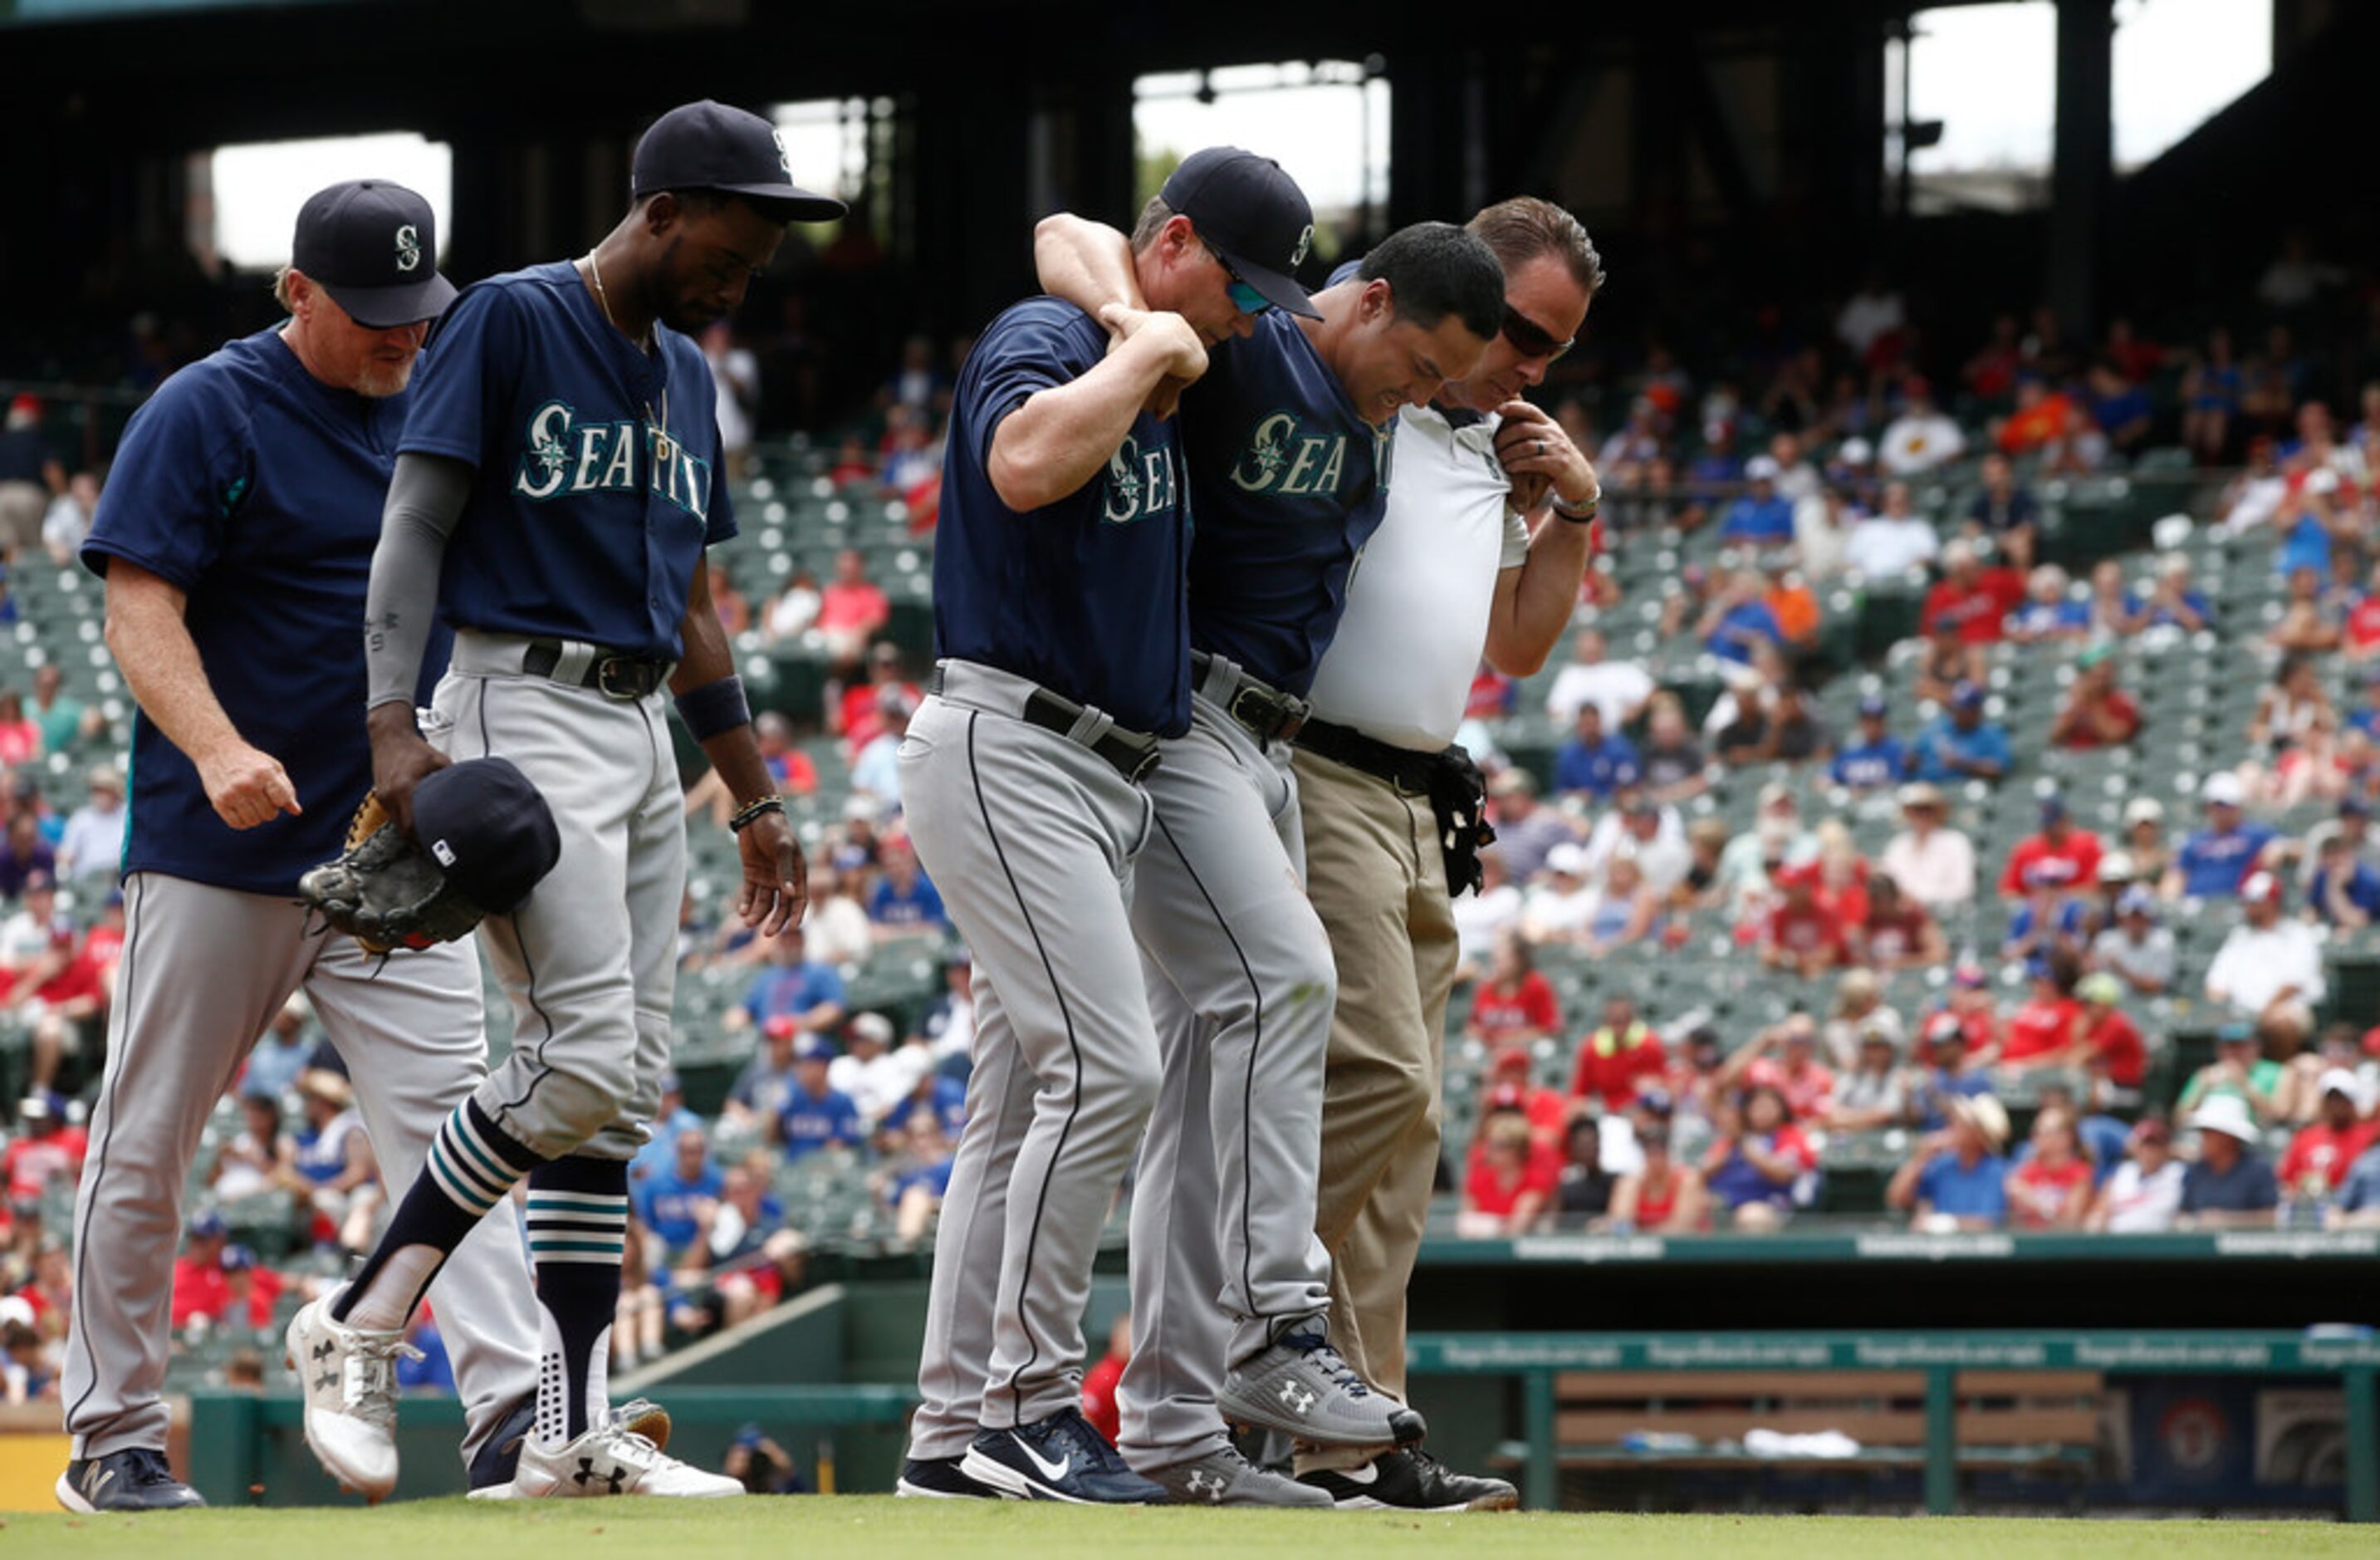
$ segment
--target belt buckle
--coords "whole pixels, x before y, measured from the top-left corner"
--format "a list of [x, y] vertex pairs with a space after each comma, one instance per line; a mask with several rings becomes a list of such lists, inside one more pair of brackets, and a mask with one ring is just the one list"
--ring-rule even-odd
[[598, 661], [595, 665], [597, 689], [607, 697], [623, 701], [638, 700], [650, 690], [646, 664], [623, 656], [607, 656]]
[[1233, 692], [1229, 711], [1232, 717], [1261, 740], [1270, 740], [1278, 732], [1283, 713], [1279, 705], [1257, 688], [1245, 684]]
[[1137, 747], [1137, 754], [1126, 774], [1127, 781], [1135, 785], [1141, 784], [1158, 765], [1161, 755], [1160, 750], [1156, 743], [1150, 742]]

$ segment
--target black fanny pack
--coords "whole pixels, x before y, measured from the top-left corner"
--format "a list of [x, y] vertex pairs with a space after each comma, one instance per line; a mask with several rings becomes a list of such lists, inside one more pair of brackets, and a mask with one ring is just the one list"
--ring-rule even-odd
[[1464, 748], [1454, 744], [1434, 754], [1396, 748], [1334, 723], [1308, 719], [1295, 737], [1299, 747], [1383, 781], [1407, 796], [1427, 796], [1434, 813], [1451, 897], [1479, 887], [1483, 876], [1477, 855], [1497, 837], [1485, 817], [1485, 778]]

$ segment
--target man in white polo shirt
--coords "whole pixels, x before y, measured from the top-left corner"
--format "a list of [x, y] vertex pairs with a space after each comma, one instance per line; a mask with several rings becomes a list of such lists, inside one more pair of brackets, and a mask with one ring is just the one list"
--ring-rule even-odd
[[[1594, 469], [1550, 416], [1519, 398], [1573, 340], [1604, 274], [1588, 234], [1566, 211], [1523, 197], [1485, 209], [1467, 225], [1495, 251], [1506, 274], [1506, 321], [1472, 377], [1399, 414], [1387, 515], [1349, 581], [1345, 616], [1318, 671], [1295, 760], [1306, 836], [1308, 893], [1329, 932], [1340, 979], [1329, 1053], [1317, 1227], [1333, 1262], [1330, 1338], [1344, 1359], [1378, 1390], [1404, 1396], [1404, 1294], [1421, 1238], [1439, 1152], [1441, 1041], [1459, 949], [1449, 877], [1471, 887], [1469, 824], [1480, 809], [1475, 773], [1451, 746], [1481, 653], [1508, 676], [1536, 672], [1568, 627], [1588, 559], [1599, 492]], [[1298, 1474], [1350, 1506], [1417, 1509], [1509, 1508], [1517, 1501], [1509, 1482], [1455, 1474], [1419, 1450], [1381, 1447], [1301, 1452]], [[1448, 853], [1441, 810], [1464, 815], [1463, 846]]]

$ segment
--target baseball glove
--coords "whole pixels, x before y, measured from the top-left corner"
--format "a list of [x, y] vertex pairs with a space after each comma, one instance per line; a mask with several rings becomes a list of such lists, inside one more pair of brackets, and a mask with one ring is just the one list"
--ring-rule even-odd
[[336, 930], [351, 935], [367, 952], [382, 956], [398, 948], [421, 949], [468, 936], [486, 913], [446, 879], [438, 865], [399, 829], [373, 793], [368, 793], [352, 821], [342, 855], [309, 870], [298, 882], [299, 895]]

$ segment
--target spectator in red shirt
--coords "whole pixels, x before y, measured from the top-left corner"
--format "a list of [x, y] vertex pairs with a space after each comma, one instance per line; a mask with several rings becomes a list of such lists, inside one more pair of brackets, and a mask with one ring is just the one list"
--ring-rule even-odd
[[1694, 1166], [1680, 1164], [1671, 1156], [1670, 1131], [1666, 1126], [1638, 1127], [1636, 1138], [1645, 1158], [1642, 1169], [1622, 1176], [1614, 1188], [1608, 1222], [1617, 1231], [1653, 1234], [1694, 1234], [1708, 1229], [1709, 1203], [1702, 1176]]
[[1560, 1023], [1558, 1001], [1548, 980], [1535, 969], [1531, 945], [1515, 932], [1508, 931], [1498, 937], [1489, 974], [1477, 988], [1465, 1030], [1466, 1037], [1489, 1047], [1523, 1046], [1556, 1034]]
[[1514, 1112], [1495, 1112], [1484, 1118], [1457, 1219], [1457, 1232], [1467, 1238], [1494, 1238], [1524, 1233], [1549, 1205], [1559, 1182], [1559, 1155], [1535, 1144], [1528, 1121]]
[[1816, 1022], [1808, 1014], [1795, 1014], [1760, 1032], [1752, 1042], [1730, 1057], [1721, 1074], [1722, 1088], [1740, 1086], [1755, 1091], [1775, 1090], [1794, 1119], [1814, 1119], [1822, 1115], [1830, 1102], [1836, 1081], [1832, 1071], [1816, 1059], [1819, 1037]]
[[1084, 1374], [1081, 1392], [1083, 1414], [1112, 1444], [1120, 1433], [1119, 1385], [1130, 1356], [1129, 1310], [1118, 1313], [1111, 1326], [1106, 1352]]
[[[1974, 964], [1961, 964], [1952, 972], [1949, 1000], [1935, 1017], [1947, 1017], [1954, 1021], [1963, 1039], [1969, 1066], [1976, 1066], [1996, 1051], [1999, 1037], [2000, 1022], [1985, 970]], [[1929, 1018], [1925, 1028], [1930, 1032], [1935, 1019]]]
[[2049, 726], [2047, 739], [2052, 746], [2079, 750], [2120, 746], [2133, 739], [2141, 730], [2142, 717], [2136, 702], [2118, 686], [2112, 648], [2095, 644], [2078, 658], [2079, 676], [2068, 691]]
[[2144, 1082], [2148, 1061], [2146, 1045], [2139, 1030], [2119, 1005], [2124, 991], [2122, 981], [2113, 973], [2099, 971], [2083, 978], [2075, 989], [2082, 1005], [2076, 1028], [2077, 1041], [2067, 1055], [2067, 1065], [2085, 1070], [2094, 1079], [2094, 1100], [2104, 1107], [2106, 1086], [2127, 1091], [2133, 1102]]
[[874, 646], [868, 654], [866, 681], [855, 681], [844, 689], [830, 706], [833, 732], [843, 738], [847, 762], [887, 729], [885, 690], [889, 688], [905, 695], [912, 710], [923, 700], [920, 687], [905, 677], [900, 649], [886, 641]]
[[2022, 577], [2009, 567], [1984, 568], [1972, 543], [1956, 540], [1943, 549], [1944, 575], [1928, 591], [1921, 614], [1921, 630], [1930, 635], [1944, 623], [1956, 623], [1960, 640], [1969, 645], [1996, 643], [2003, 637], [2003, 620], [2023, 602], [2024, 591]]
[[[757, 747], [779, 794], [805, 798], [816, 794], [820, 782], [815, 762], [794, 741], [792, 724], [780, 712], [763, 711], [753, 721]], [[728, 826], [736, 804], [722, 777], [714, 767], [686, 790], [685, 808], [689, 815], [707, 810], [713, 823], [722, 830]]]
[[2038, 887], [2053, 887], [2063, 893], [2082, 890], [2095, 884], [2103, 848], [2095, 833], [2075, 827], [2063, 798], [2054, 794], [2042, 797], [2039, 803], [2040, 831], [2021, 840], [2011, 852], [2000, 878], [1999, 890], [2004, 896], [2018, 896]]
[[821, 603], [816, 625], [835, 664], [845, 669], [856, 664], [868, 642], [889, 623], [890, 605], [883, 591], [867, 577], [864, 558], [856, 549], [845, 548], [837, 554], [832, 580], [821, 591]]
[[48, 950], [19, 973], [5, 997], [6, 1005], [30, 1029], [33, 1086], [45, 1091], [55, 1079], [62, 1057], [69, 1054], [79, 1054], [99, 1038], [108, 993], [100, 963], [86, 948], [79, 947], [73, 924], [62, 918], [53, 923]]
[[188, 1222], [184, 1253], [174, 1264], [171, 1291], [171, 1325], [178, 1333], [198, 1314], [214, 1320], [222, 1317], [229, 1305], [229, 1285], [223, 1267], [228, 1241], [228, 1228], [219, 1213], [205, 1209]]
[[1763, 930], [1760, 957], [1767, 966], [1791, 969], [1806, 980], [1849, 961], [1849, 929], [1837, 911], [1818, 896], [1818, 871], [1815, 862], [1780, 872], [1775, 880], [1782, 889], [1781, 900], [1770, 910]]
[[2380, 1137], [2380, 1121], [2360, 1119], [2365, 1108], [2363, 1086], [2355, 1074], [2340, 1066], [2325, 1071], [2318, 1081], [2320, 1095], [2319, 1118], [2295, 1134], [2277, 1170], [2283, 1195], [2300, 1195], [2317, 1200], [2325, 1198], [2340, 1185], [2355, 1160]]
[[1536, 1085], [1531, 1081], [1532, 1061], [1527, 1050], [1516, 1047], [1500, 1051], [1491, 1061], [1485, 1108], [1488, 1112], [1516, 1112], [1528, 1121], [1536, 1143], [1541, 1148], [1559, 1152], [1571, 1113], [1568, 1102], [1559, 1091]]
[[1632, 999], [1616, 993], [1606, 1000], [1602, 1024], [1585, 1038], [1579, 1050], [1570, 1091], [1572, 1099], [1598, 1101], [1605, 1113], [1628, 1110], [1645, 1086], [1660, 1083], [1666, 1074], [1669, 1060], [1659, 1038], [1637, 1015]]
[[1869, 911], [1859, 932], [1859, 962], [1874, 969], [1888, 971], [1937, 965], [1949, 958], [1947, 936], [1922, 904], [1902, 893], [1897, 880], [1888, 874], [1879, 872], [1869, 878]]
[[2079, 977], [2079, 962], [2065, 949], [2052, 949], [2034, 979], [2028, 998], [2010, 1018], [1997, 1062], [2001, 1066], [2021, 1070], [2064, 1063], [2075, 1043], [2082, 1005], [2072, 995]]
[[2094, 1167], [2070, 1112], [2046, 1106], [2037, 1115], [2030, 1139], [2034, 1152], [2007, 1174], [2006, 1186], [2010, 1226], [2017, 1230], [2080, 1229], [2092, 1202], [2095, 1187]]
[[79, 1176], [87, 1151], [86, 1129], [66, 1123], [64, 1101], [55, 1093], [38, 1092], [26, 1097], [19, 1105], [19, 1134], [0, 1152], [0, 1173], [5, 1173], [10, 1200], [36, 1204], [51, 1182], [62, 1178], [72, 1184]]

